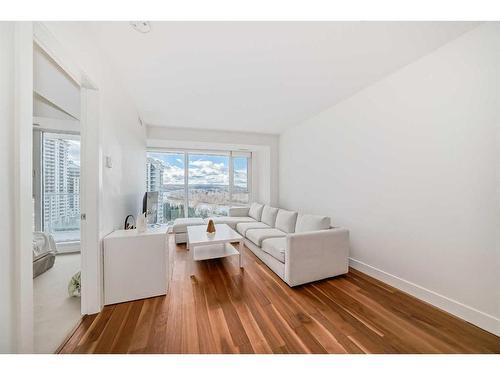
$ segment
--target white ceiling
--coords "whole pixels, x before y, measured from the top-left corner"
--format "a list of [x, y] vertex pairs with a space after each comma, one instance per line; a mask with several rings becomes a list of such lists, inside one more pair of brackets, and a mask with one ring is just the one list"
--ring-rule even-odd
[[142, 118], [148, 124], [165, 126], [273, 133], [278, 133], [312, 116], [477, 26], [477, 23], [457, 22], [151, 22], [151, 33], [141, 34], [131, 28], [127, 22], [89, 22], [88, 26], [117, 70], [134, 100]]

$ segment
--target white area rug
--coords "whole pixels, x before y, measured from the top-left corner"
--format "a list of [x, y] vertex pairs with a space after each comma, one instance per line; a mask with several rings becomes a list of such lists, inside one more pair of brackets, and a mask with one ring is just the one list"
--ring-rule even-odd
[[49, 270], [33, 280], [34, 304], [34, 345], [35, 353], [54, 353], [55, 351], [79, 321], [81, 315], [80, 298], [73, 297], [69, 297], [67, 288], [70, 280], [73, 275], [80, 270], [80, 253], [74, 254], [63, 254], [57, 255], [54, 266]]

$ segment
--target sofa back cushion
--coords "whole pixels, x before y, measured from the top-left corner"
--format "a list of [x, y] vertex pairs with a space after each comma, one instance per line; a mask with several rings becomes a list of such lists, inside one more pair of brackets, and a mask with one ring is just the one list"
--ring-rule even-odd
[[255, 203], [252, 203], [249, 209], [248, 216], [251, 217], [257, 221], [260, 221], [261, 219], [262, 212], [264, 205], [257, 203], [253, 202]]
[[330, 227], [330, 218], [325, 216], [304, 214], [299, 214], [297, 217], [295, 232], [302, 232], [322, 230], [329, 229]]
[[278, 212], [278, 208], [276, 208], [266, 205], [265, 204], [262, 213], [261, 219], [260, 221], [272, 227], [274, 227], [275, 226], [276, 218]]
[[289, 211], [281, 209], [279, 209], [276, 218], [276, 223], [275, 227], [280, 230], [287, 233], [293, 233], [295, 230], [296, 223], [297, 217], [297, 212]]

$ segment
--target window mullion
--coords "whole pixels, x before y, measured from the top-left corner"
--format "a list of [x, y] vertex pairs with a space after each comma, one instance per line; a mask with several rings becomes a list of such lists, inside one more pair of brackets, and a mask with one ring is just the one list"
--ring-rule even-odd
[[253, 197], [252, 180], [252, 173], [253, 169], [252, 162], [253, 158], [248, 158], [247, 156], [247, 184], [248, 200], [247, 204], [248, 204], [253, 201]]
[[184, 214], [187, 219], [188, 215], [189, 207], [188, 205], [189, 203], [188, 192], [189, 194], [188, 187], [188, 174], [189, 166], [188, 168], [189, 157], [187, 152], [184, 152], [184, 193], [185, 197], [184, 201], [185, 207]]
[[234, 153], [230, 152], [229, 159], [229, 204], [232, 204], [233, 200], [232, 198], [234, 181], [234, 173], [233, 158], [233, 154]]

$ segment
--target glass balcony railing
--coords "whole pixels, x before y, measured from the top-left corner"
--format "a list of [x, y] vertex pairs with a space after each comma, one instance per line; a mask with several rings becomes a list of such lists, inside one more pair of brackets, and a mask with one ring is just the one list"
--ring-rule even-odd
[[71, 242], [80, 241], [80, 200], [79, 193], [49, 193], [45, 192], [43, 202], [43, 231], [53, 234], [55, 242]]

